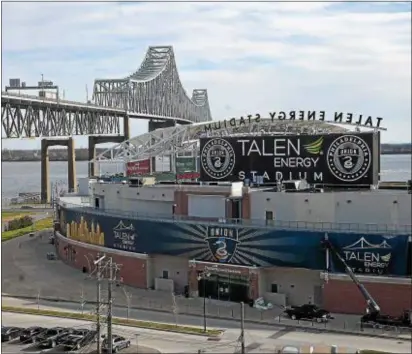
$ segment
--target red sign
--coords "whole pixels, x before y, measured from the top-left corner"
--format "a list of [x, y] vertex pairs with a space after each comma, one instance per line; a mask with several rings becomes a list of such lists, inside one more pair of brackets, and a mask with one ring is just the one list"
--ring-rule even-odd
[[138, 161], [128, 162], [126, 168], [127, 176], [140, 175], [145, 174], [149, 174], [150, 172], [150, 159], [145, 159], [147, 160], [142, 160]]
[[189, 179], [196, 179], [200, 177], [200, 173], [198, 172], [185, 172], [183, 173], [177, 174], [177, 178], [178, 180]]

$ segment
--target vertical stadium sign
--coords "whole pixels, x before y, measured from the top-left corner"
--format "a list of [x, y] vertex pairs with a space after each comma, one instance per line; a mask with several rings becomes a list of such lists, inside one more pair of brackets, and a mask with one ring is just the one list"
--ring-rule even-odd
[[306, 179], [310, 183], [352, 185], [369, 185], [377, 183], [377, 177], [379, 133], [355, 133], [349, 134], [267, 136], [255, 137], [249, 136], [221, 138], [200, 138], [200, 180], [205, 181], [236, 181], [248, 179], [255, 180], [258, 176], [263, 178], [263, 182], [274, 182], [284, 180]]

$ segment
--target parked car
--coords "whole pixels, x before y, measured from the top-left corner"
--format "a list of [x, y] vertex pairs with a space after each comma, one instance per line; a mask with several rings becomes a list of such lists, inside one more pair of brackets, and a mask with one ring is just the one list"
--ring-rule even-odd
[[45, 330], [45, 328], [36, 326], [32, 327], [30, 327], [23, 330], [20, 335], [20, 342], [25, 342], [23, 343], [31, 342], [35, 342], [35, 337]]
[[97, 332], [93, 330], [83, 329], [78, 329], [69, 334], [64, 337], [62, 337], [58, 344], [63, 345], [66, 350], [79, 350], [83, 347], [97, 340]]
[[[112, 338], [113, 340], [112, 345], [112, 349], [113, 353], [116, 353], [122, 349], [130, 347], [131, 341], [121, 336], [115, 335], [113, 335]], [[105, 338], [102, 343], [102, 348], [103, 352], [108, 352], [109, 348], [109, 343], [107, 338]]]
[[1, 342], [6, 342], [15, 339], [19, 337], [22, 330], [22, 328], [16, 327], [9, 327], [7, 326], [3, 327], [2, 325], [1, 334]]
[[70, 333], [73, 330], [60, 327], [56, 327], [48, 329], [37, 336], [35, 338], [35, 342], [39, 344], [42, 348], [54, 348], [57, 344], [60, 338]]
[[326, 322], [330, 319], [333, 319], [329, 311], [322, 309], [315, 305], [311, 304], [306, 304], [301, 306], [293, 306], [285, 310], [285, 312], [291, 319], [296, 320], [302, 319], [311, 320], [315, 320], [318, 322]]
[[298, 354], [300, 353], [300, 349], [294, 346], [285, 346], [277, 352], [280, 354]]
[[47, 260], [56, 260], [57, 258], [56, 254], [53, 252], [48, 252], [46, 256], [47, 258]]

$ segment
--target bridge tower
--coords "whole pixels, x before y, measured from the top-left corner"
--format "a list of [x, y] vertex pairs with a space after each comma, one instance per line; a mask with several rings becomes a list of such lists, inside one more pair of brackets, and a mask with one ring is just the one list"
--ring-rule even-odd
[[50, 203], [50, 195], [51, 197], [49, 174], [49, 161], [48, 148], [52, 146], [66, 146], [68, 149], [68, 186], [69, 192], [75, 191], [77, 183], [76, 182], [75, 148], [74, 141], [72, 137], [64, 139], [42, 139], [41, 144], [41, 203]]

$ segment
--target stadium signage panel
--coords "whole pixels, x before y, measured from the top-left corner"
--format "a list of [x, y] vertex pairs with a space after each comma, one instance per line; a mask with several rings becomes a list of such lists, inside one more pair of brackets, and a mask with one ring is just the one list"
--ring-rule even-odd
[[[308, 111], [300, 110], [298, 111], [279, 111], [269, 112], [267, 116], [274, 122], [276, 120], [283, 121], [288, 120], [292, 121], [296, 120], [305, 121], [324, 121], [322, 122], [349, 124], [372, 128], [384, 129], [380, 126], [384, 118], [380, 117], [364, 116], [366, 115], [347, 112], [337, 112], [329, 113], [325, 111]], [[214, 122], [204, 126], [206, 132], [230, 127], [235, 128], [254, 123], [259, 123], [263, 116], [258, 113], [254, 115], [241, 116], [240, 118], [233, 118], [221, 121]]]
[[176, 173], [180, 173], [196, 171], [196, 158], [194, 157], [176, 157], [175, 161], [176, 169]]
[[144, 160], [128, 162], [126, 165], [126, 170], [127, 176], [134, 176], [138, 175], [149, 174], [150, 172], [150, 159], [146, 159]]
[[366, 185], [375, 184], [373, 169], [375, 145], [374, 133], [348, 134], [267, 136], [252, 136], [217, 138], [200, 138], [200, 159], [201, 163], [200, 180], [205, 181], [241, 181], [246, 179], [255, 180], [259, 177], [263, 178], [263, 182], [274, 182], [284, 180], [291, 180], [304, 179], [311, 183], [337, 184], [344, 185], [349, 184]]

